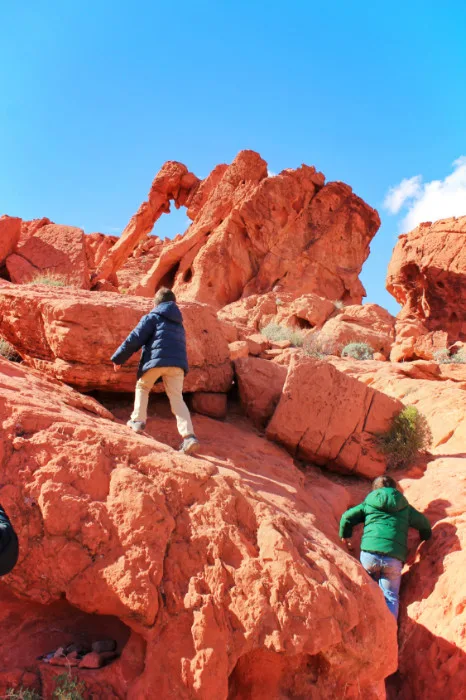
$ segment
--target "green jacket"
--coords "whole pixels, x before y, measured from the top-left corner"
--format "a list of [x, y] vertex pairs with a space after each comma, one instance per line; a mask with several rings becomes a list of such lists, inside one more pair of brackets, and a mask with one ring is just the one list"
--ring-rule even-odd
[[380, 488], [370, 493], [362, 503], [346, 511], [342, 516], [340, 524], [340, 538], [351, 538], [353, 526], [364, 522], [364, 530], [361, 545], [361, 550], [388, 555], [405, 562], [408, 552], [407, 543], [409, 526], [419, 530], [421, 539], [426, 540], [430, 538], [432, 533], [430, 523], [425, 516], [410, 505], [405, 497], [398, 490], [391, 488]]

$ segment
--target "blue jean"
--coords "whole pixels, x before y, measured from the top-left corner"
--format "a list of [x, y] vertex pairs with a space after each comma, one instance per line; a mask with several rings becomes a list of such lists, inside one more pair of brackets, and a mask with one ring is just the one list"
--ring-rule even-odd
[[403, 562], [387, 555], [361, 551], [360, 556], [360, 560], [364, 568], [374, 581], [378, 583], [384, 595], [388, 608], [397, 620], [399, 609], [399, 592], [401, 581], [401, 574], [403, 566]]

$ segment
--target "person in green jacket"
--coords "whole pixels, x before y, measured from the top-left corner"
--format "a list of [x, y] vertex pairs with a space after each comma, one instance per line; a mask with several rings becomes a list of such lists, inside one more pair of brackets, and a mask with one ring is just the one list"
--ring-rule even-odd
[[364, 529], [361, 545], [360, 560], [367, 573], [380, 585], [389, 609], [397, 620], [399, 608], [399, 593], [402, 569], [408, 553], [407, 541], [409, 527], [419, 530], [421, 540], [429, 539], [432, 533], [430, 523], [426, 517], [409, 504], [407, 500], [397, 488], [397, 483], [389, 476], [380, 476], [373, 481], [372, 490], [362, 503], [346, 511], [342, 516], [340, 524], [340, 537], [351, 547], [350, 540], [354, 526], [364, 522]]

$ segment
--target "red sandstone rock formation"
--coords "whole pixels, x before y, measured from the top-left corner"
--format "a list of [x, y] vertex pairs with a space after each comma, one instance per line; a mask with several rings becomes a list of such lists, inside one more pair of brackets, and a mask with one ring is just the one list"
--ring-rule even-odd
[[107, 279], [122, 269], [135, 247], [151, 230], [157, 218], [168, 210], [170, 198], [178, 206], [184, 204], [193, 223], [181, 239], [163, 245], [149, 270], [127, 282], [130, 291], [150, 297], [159, 286], [169, 285], [181, 298], [209, 303], [219, 308], [244, 296], [267, 292], [275, 287], [296, 297], [306, 293], [328, 298], [360, 303], [365, 291], [357, 278], [369, 249], [369, 244], [380, 223], [377, 213], [352, 193], [349, 187], [341, 183], [325, 183], [324, 176], [306, 165], [296, 170], [286, 170], [272, 178], [267, 177], [267, 165], [257, 153], [242, 150], [230, 166], [219, 166], [201, 183], [179, 163], [167, 162], [154, 180], [148, 202], [143, 204], [118, 241], [99, 264], [93, 280]]
[[110, 250], [100, 263], [93, 276], [94, 284], [100, 280], [108, 279], [120, 269], [139, 242], [151, 231], [155, 223], [162, 214], [170, 211], [170, 201], [173, 200], [177, 208], [182, 205], [189, 206], [191, 200], [201, 181], [183, 165], [175, 161], [167, 161], [153, 180], [148, 200], [141, 205], [137, 213], [133, 216], [117, 242]]
[[[370, 581], [357, 562], [336, 544], [338, 516], [348, 504], [346, 491], [310, 469], [311, 488], [306, 488], [304, 477], [284, 452], [236, 423], [221, 423], [195, 415], [195, 426], [204, 447], [199, 459], [184, 457], [150, 437], [136, 435], [118, 421], [112, 421], [98, 404], [29, 369], [0, 360], [1, 404], [0, 499], [14, 521], [20, 540], [20, 560], [14, 572], [3, 579], [0, 589], [0, 688], [3, 692], [14, 683], [41, 684], [45, 698], [52, 695], [56, 670], [37, 661], [37, 657], [65, 635], [108, 633], [117, 640], [122, 657], [103, 669], [77, 673], [96, 697], [125, 697], [132, 700], [151, 696], [155, 687], [160, 698], [239, 700], [246, 697], [310, 696], [383, 697], [383, 678], [396, 668], [395, 626], [379, 590]], [[148, 429], [166, 443], [177, 444], [174, 422], [150, 417]], [[128, 408], [116, 410], [124, 422], [128, 416]], [[21, 604], [11, 594], [21, 595]]]
[[397, 319], [396, 330], [397, 337], [392, 356], [393, 361], [420, 359], [432, 359], [436, 350], [443, 349], [456, 342], [466, 340], [465, 272], [466, 268], [466, 216], [464, 217], [441, 220], [434, 223], [423, 223], [408, 234], [400, 236], [389, 267], [387, 277], [387, 289], [403, 307]]
[[118, 241], [118, 237], [99, 233], [92, 233], [85, 236], [86, 253], [89, 270], [93, 273], [111, 249]]
[[44, 218], [26, 221], [22, 221], [21, 228], [21, 233], [19, 241], [22, 244], [29, 238], [37, 233], [39, 229], [47, 225], [55, 223], [46, 217], [42, 217]]
[[4, 264], [5, 260], [13, 251], [16, 246], [20, 236], [21, 230], [21, 219], [4, 215], [0, 217], [0, 267]]
[[[28, 364], [70, 384], [88, 391], [95, 389], [115, 391], [134, 391], [139, 355], [135, 355], [118, 372], [114, 372], [110, 357], [144, 314], [149, 312], [153, 306], [151, 301], [127, 296], [39, 286], [24, 287], [10, 285], [0, 288], [0, 320], [3, 336], [13, 345]], [[231, 387], [232, 371], [227, 344], [215, 315], [210, 308], [197, 304], [181, 304], [187, 335], [190, 370], [185, 383], [185, 391], [227, 392]], [[162, 390], [159, 384], [155, 390]]]
[[29, 235], [16, 246], [14, 253], [7, 258], [6, 265], [12, 282], [21, 284], [29, 281], [39, 274], [55, 275], [61, 277], [71, 286], [85, 289], [89, 289], [89, 269], [86, 255], [85, 238], [84, 232], [80, 229], [72, 227], [53, 224], [47, 224], [39, 227], [33, 234]]
[[291, 361], [285, 385], [277, 408], [267, 429], [267, 436], [285, 445], [295, 456], [339, 471], [359, 474], [371, 478], [384, 473], [386, 466], [385, 459], [375, 450], [374, 435], [387, 431], [392, 418], [402, 409], [402, 403], [368, 387], [356, 380], [350, 381], [345, 374], [337, 372], [331, 364], [295, 355]]
[[224, 328], [227, 338], [232, 340], [241, 339], [262, 329], [270, 323], [272, 323], [305, 331], [322, 326], [329, 317], [337, 311], [333, 302], [313, 294], [301, 295], [297, 297], [290, 293], [269, 292], [265, 294], [247, 296], [220, 309], [217, 314]]
[[[384, 699], [383, 678], [396, 668], [394, 626], [379, 591], [352, 558], [338, 546], [337, 527], [341, 512], [367, 495], [368, 483], [351, 475], [328, 478], [310, 464], [299, 473], [289, 455], [252, 429], [248, 420], [230, 412], [225, 423], [193, 415], [203, 449], [196, 460], [171, 451], [180, 442], [165, 400], [153, 396], [147, 430], [154, 439], [134, 435], [125, 426], [132, 402], [116, 395], [108, 409], [63, 384], [133, 392], [136, 361], [115, 375], [108, 357], [152, 302], [115, 294], [20, 286], [0, 279], [0, 331], [38, 371], [0, 359], [0, 499], [18, 529], [22, 549], [17, 569], [0, 584], [0, 694], [11, 687], [30, 686], [51, 698], [60, 669], [38, 663], [38, 656], [81, 635], [88, 640], [106, 636], [116, 639], [121, 657], [107, 667], [79, 673], [93, 696], [139, 700], [157, 692], [160, 697], [242, 700], [285, 697]], [[41, 260], [37, 247], [48, 241], [67, 275], [73, 255], [85, 280], [97, 269], [94, 289], [134, 290], [144, 276], [143, 293], [164, 282], [185, 299], [202, 299], [215, 307], [237, 298], [215, 314], [200, 304], [183, 304], [192, 370], [186, 382], [194, 410], [224, 418], [232, 374], [227, 342], [248, 356], [235, 361], [240, 400], [247, 416], [263, 430], [299, 457], [339, 471], [373, 477], [385, 468], [372, 446], [372, 435], [384, 429], [403, 403], [416, 405], [426, 416], [434, 436], [430, 463], [395, 474], [413, 505], [426, 512], [434, 526], [434, 536], [405, 569], [401, 599], [399, 672], [388, 681], [389, 700], [445, 697], [462, 700], [465, 683], [464, 557], [466, 533], [463, 454], [466, 437], [466, 367], [425, 361], [394, 363], [329, 358], [328, 364], [307, 359], [285, 343], [270, 344], [256, 332], [271, 322], [344, 341], [361, 339], [389, 353], [394, 321], [373, 305], [345, 307], [341, 314], [334, 300], [360, 302], [362, 289], [357, 277], [377, 223], [377, 215], [340, 183], [324, 184], [323, 177], [306, 167], [267, 179], [262, 158], [243, 151], [231, 166], [219, 166], [201, 183], [180, 164], [165, 164], [148, 199], [128, 225], [123, 241], [95, 233], [67, 245], [68, 230], [45, 219], [15, 223], [4, 254], [13, 270], [21, 248]], [[421, 227], [399, 241], [389, 272], [389, 284], [404, 308], [397, 321], [397, 341], [391, 358], [431, 357], [434, 350], [462, 340], [462, 238], [466, 229], [465, 218]], [[168, 209], [170, 198], [186, 206], [193, 223], [185, 236], [167, 243], [147, 234], [152, 219]]]
[[257, 427], [264, 428], [273, 414], [280, 398], [286, 378], [287, 372], [286, 368], [268, 360], [252, 357], [235, 360], [235, 369], [241, 403], [246, 413]]
[[[429, 700], [442, 696], [459, 700], [463, 697], [466, 680], [466, 639], [464, 633], [466, 618], [464, 575], [466, 563], [466, 505], [464, 444], [466, 439], [466, 369], [464, 365], [439, 365], [433, 362], [417, 361], [410, 363], [386, 363], [349, 361], [335, 358], [331, 360], [335, 366], [369, 385], [418, 408], [426, 417], [433, 435], [432, 458], [427, 464], [394, 474], [411, 504], [425, 513], [433, 526], [433, 538], [421, 545], [417, 557], [406, 567], [402, 581], [399, 641], [399, 671], [390, 681], [388, 698], [394, 700], [425, 698]], [[410, 543], [415, 548], [418, 542], [416, 534], [411, 532]], [[351, 499], [355, 504], [367, 490]]]
[[381, 353], [388, 358], [395, 338], [395, 318], [387, 311], [376, 304], [366, 304], [362, 306], [347, 306], [336, 316], [327, 321], [317, 333], [318, 340], [326, 347], [333, 347], [333, 354], [340, 354], [341, 350], [350, 342], [362, 342], [367, 344], [376, 352]]

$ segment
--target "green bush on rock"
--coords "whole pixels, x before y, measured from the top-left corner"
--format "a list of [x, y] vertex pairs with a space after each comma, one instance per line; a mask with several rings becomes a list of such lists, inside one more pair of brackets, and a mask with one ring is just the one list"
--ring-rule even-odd
[[413, 406], [406, 406], [398, 415], [393, 418], [392, 423], [388, 431], [377, 436], [376, 441], [377, 449], [387, 457], [387, 468], [407, 467], [414, 463], [419, 452], [428, 450], [432, 442], [432, 435], [425, 417]]

